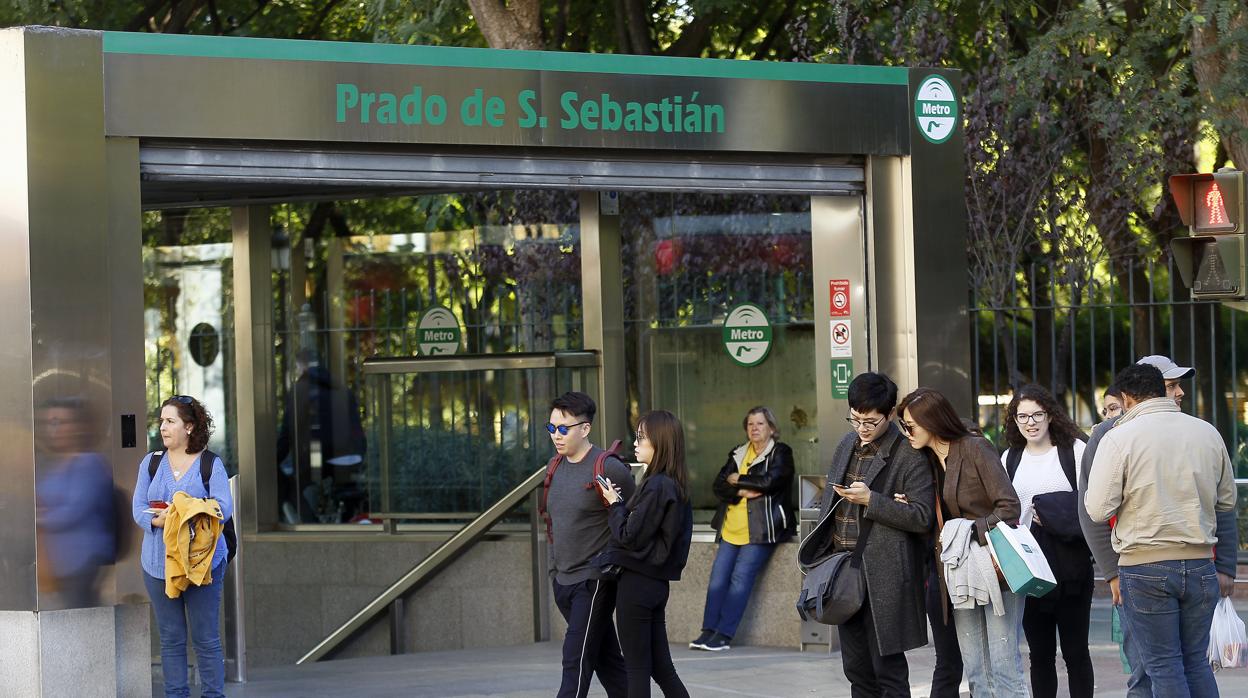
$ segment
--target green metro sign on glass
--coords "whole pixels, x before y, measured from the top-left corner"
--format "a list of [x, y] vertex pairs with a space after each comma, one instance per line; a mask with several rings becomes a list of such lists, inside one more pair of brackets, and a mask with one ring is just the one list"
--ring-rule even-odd
[[730, 357], [739, 365], [749, 367], [761, 363], [768, 355], [772, 341], [772, 328], [763, 310], [754, 304], [745, 303], [734, 307], [727, 316], [723, 328], [723, 343]]

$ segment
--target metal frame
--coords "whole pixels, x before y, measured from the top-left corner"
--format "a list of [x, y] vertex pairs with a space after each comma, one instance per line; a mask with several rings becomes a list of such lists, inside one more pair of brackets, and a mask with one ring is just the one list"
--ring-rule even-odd
[[367, 375], [386, 375], [422, 373], [469, 372], [473, 371], [563, 368], [592, 368], [600, 365], [600, 354], [596, 350], [547, 353], [518, 353], [445, 357], [370, 358], [363, 362], [363, 373]]

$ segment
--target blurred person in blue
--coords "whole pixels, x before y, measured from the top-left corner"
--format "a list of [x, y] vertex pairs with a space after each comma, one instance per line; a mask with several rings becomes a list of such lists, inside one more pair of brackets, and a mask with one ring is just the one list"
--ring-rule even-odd
[[113, 563], [118, 550], [111, 466], [100, 454], [92, 451], [94, 441], [86, 402], [76, 396], [48, 400], [39, 406], [36, 417], [37, 428], [38, 470], [36, 489], [38, 524], [38, 574], [42, 591], [55, 592], [63, 608], [95, 607], [100, 602], [98, 582], [101, 568]]
[[[215, 499], [224, 522], [230, 520], [233, 510], [226, 469], [220, 458], [213, 458], [207, 490], [204, 486], [200, 461], [213, 429], [212, 417], [197, 399], [177, 394], [161, 404], [159, 428], [165, 451], [146, 455], [140, 463], [132, 505], [134, 519], [143, 532], [141, 563], [145, 583], [155, 614], [160, 638], [162, 667], [166, 698], [185, 698], [190, 696], [186, 647], [188, 632], [196, 653], [202, 698], [220, 698], [224, 696], [224, 661], [220, 633], [220, 612], [227, 551], [225, 536], [218, 536], [212, 557], [209, 581], [202, 585], [188, 587], [175, 598], [169, 596], [166, 585], [166, 551], [164, 529], [169, 513], [166, 507], [180, 491], [193, 498]], [[159, 455], [159, 463], [154, 476], [149, 473], [149, 457]]]

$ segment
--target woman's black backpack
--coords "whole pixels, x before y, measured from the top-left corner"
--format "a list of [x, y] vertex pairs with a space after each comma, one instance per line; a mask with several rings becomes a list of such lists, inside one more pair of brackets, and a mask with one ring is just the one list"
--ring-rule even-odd
[[[218, 457], [215, 453], [205, 449], [200, 456], [200, 469], [201, 479], [206, 492], [211, 496], [210, 480], [213, 466]], [[227, 550], [227, 564], [234, 559], [237, 547], [237, 536], [232, 515], [223, 525], [222, 534], [226, 540]], [[149, 479], [154, 479], [164, 452], [159, 450], [150, 454], [148, 462]]]

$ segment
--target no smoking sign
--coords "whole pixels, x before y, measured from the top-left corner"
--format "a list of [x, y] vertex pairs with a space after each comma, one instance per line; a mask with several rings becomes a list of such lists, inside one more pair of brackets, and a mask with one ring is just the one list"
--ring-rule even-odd
[[830, 303], [829, 307], [831, 317], [849, 317], [851, 313], [850, 290], [850, 284], [848, 279], [834, 279], [829, 281], [830, 289]]

